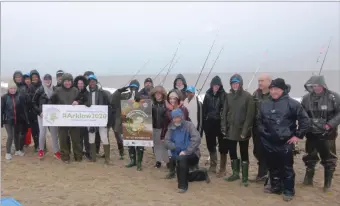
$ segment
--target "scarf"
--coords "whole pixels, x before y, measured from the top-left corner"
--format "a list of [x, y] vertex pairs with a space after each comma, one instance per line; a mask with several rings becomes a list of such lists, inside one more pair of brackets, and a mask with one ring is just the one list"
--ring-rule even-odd
[[49, 87], [47, 87], [47, 86], [43, 84], [44, 91], [48, 98], [52, 98], [51, 97], [53, 93], [53, 86], [52, 85]]

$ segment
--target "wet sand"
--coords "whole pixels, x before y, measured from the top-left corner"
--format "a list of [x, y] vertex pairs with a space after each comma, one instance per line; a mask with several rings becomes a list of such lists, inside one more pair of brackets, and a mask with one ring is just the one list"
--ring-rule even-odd
[[[295, 157], [296, 185], [296, 198], [289, 203], [283, 202], [282, 197], [277, 195], [269, 195], [264, 193], [262, 184], [251, 183], [247, 188], [240, 186], [240, 180], [230, 183], [218, 178], [211, 174], [211, 183], [200, 182], [190, 183], [188, 192], [184, 194], [177, 194], [177, 181], [163, 179], [166, 173], [166, 168], [158, 169], [154, 168], [154, 160], [151, 147], [146, 150], [143, 165], [143, 171], [139, 172], [134, 168], [127, 169], [124, 165], [127, 161], [127, 150], [125, 160], [119, 160], [115, 139], [111, 131], [110, 136], [113, 166], [104, 166], [103, 159], [99, 159], [96, 163], [90, 163], [86, 161], [79, 163], [73, 162], [67, 165], [55, 159], [52, 152], [48, 152], [44, 160], [39, 160], [31, 147], [26, 148], [26, 155], [22, 157], [13, 156], [11, 162], [4, 159], [5, 154], [6, 132], [2, 129], [2, 183], [2, 197], [14, 197], [25, 206], [94, 206], [133, 205], [137, 206], [148, 205], [177, 206], [184, 205], [203, 206], [207, 205], [212, 206], [218, 205], [231, 206], [251, 206], [255, 205], [268, 206], [294, 205], [299, 206], [340, 206], [340, 173], [338, 169], [335, 173], [332, 192], [326, 194], [322, 192], [323, 180], [323, 167], [318, 164], [313, 188], [302, 186], [305, 168], [301, 160], [303, 153]], [[249, 179], [253, 179], [256, 174], [257, 168], [256, 162], [252, 154], [252, 147], [249, 148], [251, 160]], [[208, 153], [203, 139], [201, 148], [202, 152], [201, 167], [205, 166]], [[227, 176], [231, 173], [230, 162], [228, 158]], [[52, 151], [49, 142], [48, 144], [49, 151]], [[302, 142], [299, 147], [304, 147]]]

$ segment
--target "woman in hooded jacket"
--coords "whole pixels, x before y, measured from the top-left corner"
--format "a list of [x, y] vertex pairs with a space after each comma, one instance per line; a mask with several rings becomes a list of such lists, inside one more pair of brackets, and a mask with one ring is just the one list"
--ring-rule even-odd
[[14, 139], [15, 149], [16, 150], [15, 155], [24, 156], [23, 148], [24, 144], [24, 135], [22, 135], [22, 128], [24, 128], [24, 125], [29, 123], [26, 104], [24, 97], [19, 94], [17, 86], [14, 82], [10, 82], [8, 86], [8, 92], [1, 97], [1, 127], [5, 126], [7, 134], [6, 153], [6, 159], [11, 161], [12, 157], [11, 152], [11, 148]]
[[163, 86], [157, 86], [151, 90], [150, 95], [151, 98], [153, 102], [152, 109], [152, 115], [153, 133], [152, 135], [154, 143], [154, 152], [156, 160], [156, 166], [155, 164], [156, 169], [161, 167], [161, 163], [163, 160], [166, 164], [169, 161], [168, 154], [163, 142], [164, 138], [161, 134], [163, 133], [165, 122], [166, 104], [166, 100], [167, 94]]

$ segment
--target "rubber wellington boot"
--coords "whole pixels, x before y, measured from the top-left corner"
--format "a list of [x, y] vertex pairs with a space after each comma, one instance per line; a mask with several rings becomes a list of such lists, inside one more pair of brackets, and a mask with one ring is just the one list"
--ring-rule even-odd
[[216, 173], [217, 161], [217, 154], [215, 151], [214, 153], [210, 153], [210, 166], [208, 172]]
[[323, 191], [325, 192], [329, 192], [330, 190], [333, 177], [334, 170], [330, 169], [325, 169], [324, 174], [324, 186]]
[[218, 178], [224, 177], [226, 173], [226, 167], [227, 159], [227, 155], [225, 154], [220, 154], [220, 164], [219, 173], [217, 175]]
[[142, 171], [142, 165], [144, 150], [144, 148], [138, 148], [137, 151], [137, 171]]
[[110, 159], [110, 145], [109, 144], [107, 145], [103, 145], [105, 157], [105, 164], [110, 165], [112, 165], [112, 163]]
[[307, 166], [305, 175], [304, 179], [303, 184], [307, 186], [308, 185], [313, 186], [313, 179], [315, 172], [315, 167], [308, 167]]
[[90, 144], [90, 150], [91, 160], [89, 161], [94, 162], [96, 162], [96, 146], [93, 142], [93, 144]]
[[249, 166], [249, 162], [243, 161], [242, 164], [242, 185], [246, 187], [248, 186], [248, 176]]
[[168, 166], [169, 171], [165, 178], [168, 179], [172, 179], [176, 177], [176, 171], [175, 167], [176, 169], [176, 164], [175, 160], [172, 159], [174, 158], [169, 158], [169, 162], [168, 164], [169, 168]]
[[120, 157], [120, 160], [123, 160], [124, 158], [124, 148], [123, 144], [118, 144], [119, 153]]
[[130, 148], [129, 151], [130, 163], [125, 166], [128, 168], [130, 168], [136, 166], [136, 156], [135, 152], [130, 151]]
[[224, 179], [226, 181], [230, 182], [240, 179], [240, 174], [239, 176], [240, 170], [240, 159], [234, 159], [236, 160], [232, 160], [232, 165], [231, 163], [233, 173], [232, 174], [232, 175]]

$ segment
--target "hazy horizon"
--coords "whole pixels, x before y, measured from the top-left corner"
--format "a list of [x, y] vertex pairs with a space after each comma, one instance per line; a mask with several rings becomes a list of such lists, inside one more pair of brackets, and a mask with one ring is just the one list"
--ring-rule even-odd
[[[87, 70], [95, 70], [97, 75], [133, 75], [147, 60], [151, 60], [141, 74], [156, 74], [171, 60], [180, 40], [182, 40], [178, 52], [179, 61], [170, 73], [199, 73], [218, 30], [219, 32], [216, 42], [204, 71], [208, 73], [222, 45], [224, 49], [214, 69], [214, 73], [233, 72], [254, 72], [258, 66], [264, 71], [318, 71], [325, 54], [325, 50], [317, 62], [321, 47], [327, 47], [331, 35], [333, 39], [324, 66], [324, 70], [340, 70], [339, 58], [340, 54], [339, 2], [184, 2], [75, 2], [2, 2], [1, 9], [1, 76], [10, 76], [15, 69], [27, 72], [34, 68], [38, 69], [42, 74], [49, 73], [54, 74], [59, 68], [79, 75]], [[266, 57], [263, 53], [268, 50]]]

